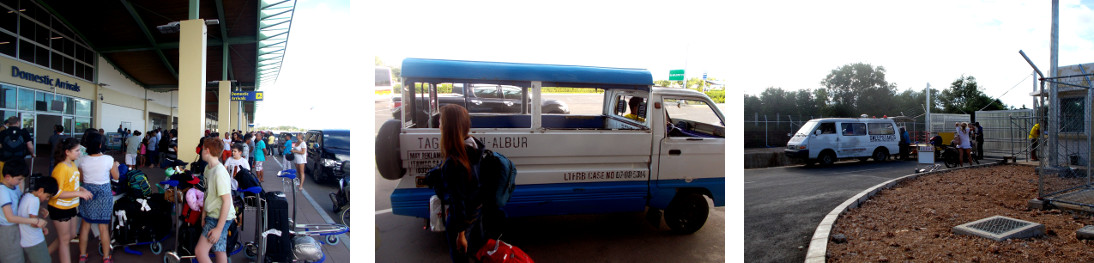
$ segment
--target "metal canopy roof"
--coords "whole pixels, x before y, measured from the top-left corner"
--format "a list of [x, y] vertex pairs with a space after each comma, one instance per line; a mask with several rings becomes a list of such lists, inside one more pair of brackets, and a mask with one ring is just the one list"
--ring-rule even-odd
[[[113, 66], [124, 75], [146, 89], [163, 92], [178, 89], [179, 33], [161, 34], [156, 26], [189, 19], [189, 0], [134, 1], [130, 0], [104, 1], [34, 0], [52, 14], [107, 61], [110, 65], [97, 65], [101, 68]], [[213, 0], [200, 1], [199, 17], [206, 20], [217, 19], [220, 24], [208, 26], [207, 72], [206, 77], [208, 81], [222, 80], [226, 69], [227, 79], [237, 81], [232, 85], [245, 90], [258, 90], [265, 84], [271, 84], [276, 80], [287, 44], [291, 22], [295, 7], [296, 0]], [[246, 112], [254, 112], [253, 103], [246, 103]], [[227, 60], [222, 49], [226, 44], [228, 48]], [[210, 110], [216, 111], [215, 103]], [[211, 82], [209, 87], [217, 86]]]
[[558, 83], [577, 83], [623, 85], [639, 85], [646, 86], [653, 85], [652, 76], [648, 70], [583, 66], [536, 64], [446, 60], [434, 59], [408, 58], [403, 60], [401, 75], [405, 78], [478, 80], [527, 81], [540, 81]]

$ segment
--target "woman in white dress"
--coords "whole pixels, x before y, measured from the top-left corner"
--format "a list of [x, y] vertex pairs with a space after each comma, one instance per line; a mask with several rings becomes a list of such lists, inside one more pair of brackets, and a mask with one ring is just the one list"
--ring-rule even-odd
[[296, 166], [298, 177], [300, 182], [299, 189], [303, 191], [303, 184], [305, 180], [305, 166], [307, 158], [307, 146], [304, 140], [304, 133], [298, 133], [293, 143], [292, 153], [294, 154], [294, 160], [292, 161]]

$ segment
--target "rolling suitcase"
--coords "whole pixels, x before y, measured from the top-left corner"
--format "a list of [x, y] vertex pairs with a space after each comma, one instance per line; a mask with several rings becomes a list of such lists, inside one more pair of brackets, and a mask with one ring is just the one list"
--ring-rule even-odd
[[292, 255], [292, 248], [290, 232], [292, 228], [289, 224], [289, 206], [285, 194], [280, 191], [271, 191], [265, 193], [264, 198], [267, 203], [266, 215], [268, 224], [267, 229], [277, 229], [282, 232], [282, 236], [271, 235], [267, 236], [266, 250], [265, 252], [267, 261], [272, 262], [290, 262]]

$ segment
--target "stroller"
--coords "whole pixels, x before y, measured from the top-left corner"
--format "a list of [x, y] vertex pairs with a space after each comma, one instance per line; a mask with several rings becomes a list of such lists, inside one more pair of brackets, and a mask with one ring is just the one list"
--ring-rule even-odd
[[120, 178], [119, 182], [113, 184], [118, 194], [114, 199], [114, 215], [111, 226], [111, 247], [123, 247], [126, 253], [141, 255], [141, 252], [131, 249], [132, 246], [149, 245], [151, 252], [158, 255], [163, 252], [163, 243], [170, 235], [170, 227], [163, 224], [170, 221], [173, 205], [166, 200], [162, 193], [150, 194], [145, 176], [141, 171], [134, 169], [130, 170], [121, 165], [122, 170], [127, 170], [124, 177]]

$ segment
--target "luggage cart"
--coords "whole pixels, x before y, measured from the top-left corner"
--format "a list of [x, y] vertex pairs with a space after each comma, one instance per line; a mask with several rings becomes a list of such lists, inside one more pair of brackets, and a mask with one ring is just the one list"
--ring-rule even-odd
[[[183, 256], [179, 256], [180, 236], [178, 232], [181, 225], [179, 222], [179, 218], [182, 214], [181, 209], [185, 209], [186, 205], [177, 205], [176, 203], [172, 222], [172, 227], [175, 231], [175, 249], [166, 253], [164, 256], [164, 263], [178, 263], [185, 259], [189, 259], [193, 262], [196, 262], [196, 255]], [[184, 200], [185, 196], [184, 192], [178, 188], [179, 182], [175, 180], [166, 180], [159, 183], [167, 188], [174, 188], [175, 200]], [[242, 242], [237, 242], [236, 246], [227, 248], [227, 253], [229, 257], [238, 253], [244, 250], [244, 246]], [[237, 227], [237, 234], [242, 233], [243, 231], [243, 224], [239, 224]], [[257, 191], [262, 191], [259, 187]], [[211, 257], [214, 256], [210, 252]], [[246, 209], [246, 203], [244, 207]], [[199, 220], [205, 220], [203, 218]]]
[[934, 146], [929, 144], [925, 145], [920, 144], [916, 146], [917, 148], [917, 158], [918, 164], [915, 171], [917, 173], [922, 173], [931, 172], [939, 169], [941, 165], [935, 163], [935, 159]]
[[[292, 214], [289, 220], [289, 225], [293, 226], [293, 229], [286, 233], [276, 229], [269, 229], [269, 220], [265, 212], [268, 208], [266, 200], [259, 198], [254, 199], [256, 206], [259, 213], [256, 217], [256, 224], [259, 228], [255, 230], [256, 236], [254, 242], [249, 242], [246, 246], [245, 250], [248, 256], [254, 255], [255, 262], [266, 262], [265, 253], [267, 246], [267, 236], [272, 235], [280, 236], [282, 235], [299, 236], [320, 237], [319, 242], [329, 245], [333, 245], [339, 243], [339, 239], [337, 235], [344, 234], [349, 232], [349, 227], [342, 224], [296, 224], [296, 195], [295, 186], [298, 181], [295, 169], [287, 169], [282, 171], [278, 172], [278, 177], [282, 178], [282, 189], [287, 184], [292, 190], [293, 201], [292, 202]], [[325, 260], [325, 252], [323, 257], [313, 262], [320, 263]], [[293, 259], [292, 262], [296, 262], [299, 260]]]

